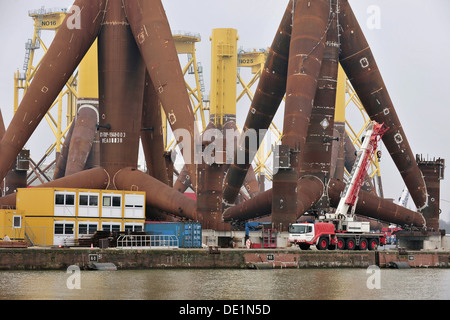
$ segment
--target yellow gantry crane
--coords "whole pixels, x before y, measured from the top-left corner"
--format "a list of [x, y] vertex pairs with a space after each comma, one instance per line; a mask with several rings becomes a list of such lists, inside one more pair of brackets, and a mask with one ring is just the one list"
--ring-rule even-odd
[[[62, 8], [52, 9], [45, 9], [43, 6], [41, 9], [29, 11], [29, 16], [34, 20], [34, 29], [32, 38], [27, 41], [25, 45], [25, 57], [22, 73], [18, 70], [14, 75], [14, 98], [13, 111], [16, 112], [19, 105], [19, 100], [27, 91], [40, 65], [41, 59], [36, 63], [36, 54], [39, 49], [43, 49], [43, 54], [47, 53], [47, 47], [41, 37], [42, 31], [53, 31], [56, 33], [66, 17], [67, 10]], [[55, 140], [47, 150], [41, 160], [36, 163], [30, 158], [30, 165], [34, 172], [39, 176], [38, 171], [45, 177], [45, 171], [52, 166], [50, 165], [42, 171], [39, 167], [53, 151], [60, 152], [66, 134], [76, 114], [77, 88], [77, 73], [71, 76], [64, 89], [58, 96], [45, 116], [47, 122], [55, 137]], [[63, 121], [64, 108], [66, 120], [64, 125]], [[46, 182], [40, 177], [41, 182]]]
[[[251, 74], [253, 75], [247, 83], [241, 76], [239, 71], [238, 76], [238, 82], [241, 86], [242, 90], [237, 97], [237, 103], [246, 95], [252, 102], [254, 94], [251, 90], [252, 87], [256, 86], [261, 76], [268, 54], [268, 50], [263, 49], [258, 51], [254, 49], [250, 51], [242, 50], [241, 49], [238, 55], [238, 68], [251, 68]], [[272, 152], [272, 146], [266, 153], [265, 148], [265, 143], [262, 143], [256, 155], [254, 162], [255, 162], [255, 166], [254, 170], [261, 184], [266, 178], [271, 181], [273, 174], [272, 169], [267, 164]], [[272, 145], [276, 145], [281, 141], [282, 133], [278, 128], [273, 121], [268, 129], [274, 134], [275, 140]]]

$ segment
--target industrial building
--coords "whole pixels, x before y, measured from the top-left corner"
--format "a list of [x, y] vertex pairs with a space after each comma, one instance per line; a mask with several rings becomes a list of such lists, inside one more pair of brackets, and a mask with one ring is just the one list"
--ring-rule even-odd
[[[143, 232], [145, 222], [195, 222], [201, 224], [204, 245], [246, 247], [246, 240], [251, 238], [262, 247], [287, 246], [289, 226], [296, 222], [329, 219], [336, 211], [350, 183], [358, 185], [353, 192], [354, 199], [348, 212], [334, 216], [342, 220], [369, 221], [373, 230], [381, 230], [380, 224], [395, 224], [404, 229], [404, 239], [419, 231], [424, 239], [439, 237], [439, 183], [444, 177], [445, 160], [440, 158], [429, 161], [413, 153], [367, 40], [347, 0], [286, 1], [287, 6], [270, 48], [263, 51], [240, 52], [237, 44], [238, 30], [226, 28], [211, 30], [211, 87], [209, 98], [205, 93], [202, 68], [195, 55], [195, 43], [201, 41], [199, 36], [191, 34], [173, 34], [160, 0], [109, 1], [76, 0], [73, 7], [81, 9], [84, 18], [76, 21], [76, 11], [37, 11], [29, 14], [36, 24], [33, 38], [26, 48], [25, 72], [14, 75], [15, 114], [10, 124], [0, 128], [0, 180], [4, 180], [4, 196], [0, 198], [0, 221], [12, 229], [4, 234], [37, 245], [58, 245], [96, 231]], [[374, 149], [364, 168], [357, 167], [366, 129], [373, 122], [386, 126], [381, 139], [398, 170], [416, 207], [412, 210], [383, 197], [379, 168], [379, 151]], [[23, 147], [44, 117], [52, 119], [56, 140], [43, 159], [34, 162]], [[354, 129], [346, 121], [347, 94], [356, 100], [367, 119], [362, 128]], [[37, 67], [33, 66], [33, 52], [39, 49], [40, 32], [47, 29], [58, 30], [51, 45]], [[236, 126], [236, 102], [245, 95], [252, 97], [243, 129]], [[283, 128], [278, 128], [272, 120], [284, 100]], [[248, 222], [263, 222], [258, 235], [244, 232]], [[252, 68], [253, 78], [247, 84], [239, 75], [238, 68]], [[174, 165], [175, 149], [180, 150], [185, 166], [179, 170]], [[270, 133], [277, 135], [272, 147], [264, 149], [263, 140]], [[140, 144], [145, 156], [145, 170], [138, 168]], [[52, 149], [57, 154], [51, 165], [44, 166], [51, 153]], [[182, 68], [179, 55], [188, 55], [188, 64]], [[41, 237], [36, 231], [24, 232], [39, 227], [47, 229]], [[48, 113], [57, 105], [57, 121]], [[66, 103], [67, 125], [61, 119]], [[194, 76], [194, 86], [185, 79]], [[244, 91], [238, 92], [237, 78]], [[74, 19], [80, 26], [70, 26]], [[272, 188], [265, 188], [268, 180]]]

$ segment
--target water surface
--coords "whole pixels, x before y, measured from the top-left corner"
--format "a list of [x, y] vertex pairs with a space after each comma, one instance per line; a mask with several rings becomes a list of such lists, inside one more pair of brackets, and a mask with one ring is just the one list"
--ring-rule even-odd
[[[409, 269], [405, 270], [387, 269], [380, 269], [378, 281], [373, 282], [373, 274], [364, 269], [298, 269], [242, 270], [217, 269], [181, 270], [171, 270], [80, 271], [78, 281], [72, 281], [75, 274], [62, 271], [8, 271], [0, 272], [0, 299], [55, 300], [356, 300], [387, 299], [391, 300], [428, 299], [439, 300], [450, 299], [450, 269]], [[72, 289], [76, 283], [80, 285], [79, 289]], [[379, 284], [379, 289], [375, 288], [373, 284]]]

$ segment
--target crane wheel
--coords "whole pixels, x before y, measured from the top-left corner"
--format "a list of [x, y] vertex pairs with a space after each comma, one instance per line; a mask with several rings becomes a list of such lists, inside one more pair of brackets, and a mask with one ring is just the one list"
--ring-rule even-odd
[[328, 239], [324, 237], [322, 237], [321, 239], [320, 237], [318, 244], [316, 246], [318, 250], [327, 250], [329, 243]]
[[310, 245], [306, 243], [300, 243], [299, 246], [301, 250], [308, 250], [310, 247]]
[[356, 244], [356, 242], [354, 238], [349, 238], [348, 240], [347, 238], [346, 245], [346, 249], [349, 250], [355, 250]]
[[378, 240], [376, 239], [370, 239], [369, 244], [369, 250], [376, 250], [378, 246]]
[[338, 238], [337, 241], [336, 248], [339, 250], [345, 250], [346, 244], [345, 239], [341, 238]]
[[367, 240], [368, 239], [363, 238], [361, 240], [360, 238], [359, 247], [358, 245], [359, 250], [368, 250], [369, 244]]

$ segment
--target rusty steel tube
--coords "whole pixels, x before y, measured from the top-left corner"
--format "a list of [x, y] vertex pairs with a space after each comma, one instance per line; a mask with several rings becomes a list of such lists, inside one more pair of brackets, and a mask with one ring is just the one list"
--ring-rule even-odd
[[54, 170], [53, 180], [55, 180], [64, 177], [66, 168], [68, 155], [70, 147], [70, 144], [72, 136], [75, 126], [75, 121], [73, 121], [68, 131], [59, 155], [56, 160], [55, 171]]
[[343, 181], [345, 171], [344, 168], [345, 155], [344, 148], [344, 143], [345, 127], [345, 123], [334, 121], [334, 139], [336, 139], [332, 144], [332, 155], [331, 168], [330, 173], [331, 177]]
[[187, 91], [185, 82], [172, 34], [161, 0], [125, 0], [124, 4], [128, 20], [146, 66], [164, 110], [175, 137], [182, 149], [183, 157], [190, 173], [192, 184], [196, 190], [195, 148], [195, 138], [200, 137]]
[[437, 231], [439, 230], [440, 202], [440, 182], [444, 177], [445, 160], [440, 158], [431, 160], [426, 160], [421, 156], [417, 156], [416, 160], [422, 173], [423, 173], [430, 199], [430, 203], [428, 207], [424, 209], [421, 213], [422, 213], [427, 223], [427, 229]]
[[97, 130], [98, 118], [98, 111], [93, 105], [81, 104], [75, 122], [75, 126], [71, 138], [69, 150], [67, 157], [67, 162], [65, 171], [65, 175], [68, 176], [81, 171], [84, 170], [85, 166], [93, 145]]
[[296, 221], [298, 188], [297, 188], [298, 172], [293, 169], [279, 169], [276, 174], [273, 175], [272, 200], [272, 222], [278, 231], [288, 231], [288, 226]]
[[272, 211], [272, 189], [270, 189], [260, 193], [254, 197], [237, 205], [228, 208], [224, 211], [223, 216], [223, 221], [244, 221], [270, 215]]
[[121, 1], [109, 1], [107, 6], [105, 19], [102, 24], [102, 30], [98, 38], [99, 74], [99, 104], [100, 122], [99, 126], [100, 142], [100, 164], [112, 177], [119, 169], [127, 167], [137, 167], [142, 120], [142, 112], [145, 78], [145, 66], [126, 18]]
[[[326, 39], [323, 57], [321, 67], [317, 81], [317, 86], [310, 115], [308, 130], [303, 149], [299, 157], [299, 176], [313, 175], [326, 183], [330, 178], [332, 155], [334, 136], [334, 122], [338, 72], [339, 62], [339, 43], [337, 19], [338, 18], [337, 11], [336, 0], [331, 1], [331, 13]], [[315, 204], [316, 210], [326, 211], [329, 206], [327, 194], [325, 192], [322, 199]]]
[[184, 193], [191, 185], [190, 175], [188, 170], [186, 166], [183, 166], [183, 167], [178, 176], [177, 179], [174, 184], [173, 188], [180, 192], [180, 193]]
[[[37, 188], [67, 188], [90, 189], [105, 189], [108, 187], [110, 180], [108, 173], [101, 167], [98, 167], [93, 169], [82, 171], [73, 175], [65, 177], [37, 186]], [[0, 199], [0, 208], [3, 206], [16, 206], [16, 193], [15, 193]]]
[[[223, 217], [224, 221], [229, 221], [238, 220], [243, 221], [257, 218], [269, 215], [272, 213], [272, 207], [273, 189], [269, 189], [256, 195], [256, 196], [238, 205], [229, 208], [224, 211]], [[306, 212], [322, 197], [324, 190], [324, 184], [317, 177], [311, 176], [305, 176], [298, 181], [297, 206], [297, 219], [301, 217]]]
[[0, 144], [0, 181], [4, 178], [18, 154], [33, 133], [68, 80], [98, 35], [103, 17], [105, 1], [78, 0], [73, 4], [81, 9], [79, 20], [81, 28], [73, 28], [67, 20], [74, 19], [73, 15], [68, 15], [59, 29], [51, 45], [43, 58], [32, 82], [21, 102]]
[[159, 100], [150, 77], [147, 71], [146, 75], [143, 104], [142, 119], [141, 140], [147, 166], [147, 170], [149, 174], [165, 184], [169, 185], [169, 179], [165, 159], [165, 152], [163, 134], [161, 108]]
[[381, 137], [399, 171], [412, 197], [417, 208], [421, 209], [427, 205], [427, 192], [425, 183], [396, 112], [369, 45], [347, 0], [341, 1], [340, 20], [343, 31], [340, 36], [342, 40], [340, 62], [368, 114], [372, 120], [385, 124], [390, 129]]
[[97, 130], [94, 135], [94, 139], [92, 143], [92, 147], [86, 162], [85, 168], [83, 169], [90, 169], [101, 166], [100, 165], [100, 139], [98, 130]]
[[226, 231], [231, 227], [227, 224], [224, 224], [222, 218], [222, 184], [224, 172], [223, 165], [214, 164], [210, 165], [204, 163], [197, 166], [197, 175], [198, 183], [196, 204], [197, 206], [197, 219], [205, 229], [211, 229], [221, 231]]
[[[250, 129], [255, 130], [258, 137], [258, 144], [262, 139], [259, 138], [260, 130], [267, 130], [274, 117], [285, 94], [289, 52], [289, 45], [291, 37], [292, 11], [292, 1], [289, 2], [269, 51], [268, 56], [263, 70], [252, 102], [243, 128], [242, 137], [245, 137], [245, 133]], [[225, 203], [234, 204], [257, 150], [248, 150], [244, 139], [241, 138], [235, 153], [233, 162], [228, 170], [224, 184], [224, 199]], [[237, 158], [237, 151], [242, 149], [245, 154], [245, 163], [238, 163]]]
[[[282, 145], [288, 145], [291, 150], [300, 150], [299, 159], [300, 164], [302, 161], [304, 150], [312, 108], [315, 96], [325, 48], [326, 36], [331, 20], [331, 9], [329, 1], [325, 0], [317, 1], [312, 1], [301, 0], [296, 2], [290, 47], [290, 52], [286, 92], [285, 112], [284, 117]], [[293, 166], [296, 171], [298, 167]]]
[[[195, 192], [197, 190], [192, 186], [191, 176], [190, 172], [187, 166], [188, 165], [184, 165], [177, 179], [174, 184], [174, 188], [180, 192], [183, 193], [190, 187], [194, 189]], [[208, 132], [208, 130], [212, 130], [216, 129], [215, 123], [211, 120], [207, 125], [203, 133], [201, 137], [203, 143], [205, 138], [204, 133]]]
[[[243, 184], [248, 193], [250, 197], [252, 197], [259, 193], [259, 186], [254, 170], [252, 166], [250, 166], [247, 171], [244, 179]], [[233, 130], [234, 133], [239, 132], [234, 119], [225, 123], [223, 127], [223, 132], [225, 137], [227, 136], [226, 134], [227, 130]], [[233, 135], [234, 138], [233, 145], [236, 149], [238, 146], [238, 135], [234, 134]], [[224, 166], [224, 170], [226, 173], [230, 169], [230, 165], [228, 164]], [[225, 141], [226, 145], [228, 143]]]
[[[391, 223], [402, 225], [413, 225], [418, 227], [422, 227], [426, 225], [425, 219], [421, 213], [412, 211], [402, 206], [396, 205], [390, 200], [384, 199], [365, 191], [361, 190], [358, 195], [358, 199], [355, 210], [355, 214]], [[345, 183], [334, 179], [329, 181], [328, 189], [331, 205], [333, 207], [337, 207], [341, 198], [341, 194], [345, 187]]]
[[119, 190], [125, 190], [146, 191], [146, 200], [147, 206], [154, 207], [166, 212], [181, 217], [196, 220], [196, 201], [180, 193], [171, 187], [148, 175], [133, 168], [126, 168], [119, 170], [113, 178], [113, 185]]

